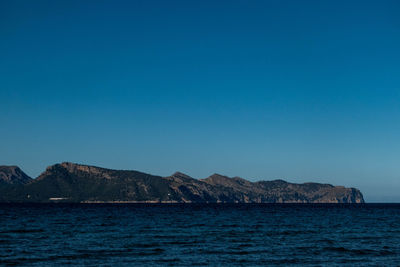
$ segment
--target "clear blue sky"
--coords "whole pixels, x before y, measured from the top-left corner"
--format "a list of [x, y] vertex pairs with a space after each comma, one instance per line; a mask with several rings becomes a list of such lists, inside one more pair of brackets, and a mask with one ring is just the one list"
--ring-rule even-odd
[[134, 169], [160, 175], [168, 175], [178, 170], [197, 178], [203, 178], [215, 172], [231, 176], [240, 176], [253, 180], [282, 178], [292, 182], [316, 181], [361, 188], [367, 201], [400, 201], [400, 1], [148, 1], [0, 1], [0, 164], [18, 165], [34, 178], [49, 165], [64, 161], [69, 161], [121, 169]]

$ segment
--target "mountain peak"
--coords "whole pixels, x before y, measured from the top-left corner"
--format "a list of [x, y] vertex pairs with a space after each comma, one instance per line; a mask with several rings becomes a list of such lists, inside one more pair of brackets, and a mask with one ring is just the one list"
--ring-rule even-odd
[[27, 175], [17, 166], [0, 166], [0, 182], [2, 182], [8, 184], [26, 184], [32, 180], [32, 178]]
[[79, 173], [85, 173], [87, 177], [93, 177], [111, 179], [112, 177], [112, 170], [99, 167], [80, 164], [69, 162], [64, 162], [56, 164], [50, 166], [46, 168], [46, 171], [39, 176], [36, 180], [40, 180], [49, 175], [55, 175], [55, 177], [61, 173], [63, 173], [67, 172], [67, 173], [75, 175]]
[[213, 174], [207, 178], [201, 180], [209, 184], [216, 185], [222, 185], [231, 184], [235, 182], [232, 178], [216, 173]]
[[176, 172], [170, 176], [184, 178], [193, 178], [188, 175], [178, 171]]

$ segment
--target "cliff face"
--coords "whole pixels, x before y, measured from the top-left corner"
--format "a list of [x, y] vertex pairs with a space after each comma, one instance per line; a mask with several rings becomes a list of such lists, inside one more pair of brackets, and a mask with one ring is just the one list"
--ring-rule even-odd
[[49, 202], [54, 201], [81, 202], [126, 202], [175, 202], [248, 203], [364, 203], [363, 196], [358, 189], [314, 183], [296, 184], [286, 182], [281, 180], [253, 182], [237, 177], [231, 178], [221, 175], [215, 174], [205, 179], [195, 179], [187, 175], [178, 172], [168, 177], [161, 177], [135, 171], [113, 170], [90, 166], [68, 163], [62, 163], [48, 167], [38, 178], [21, 183], [22, 185], [0, 193], [0, 202]]

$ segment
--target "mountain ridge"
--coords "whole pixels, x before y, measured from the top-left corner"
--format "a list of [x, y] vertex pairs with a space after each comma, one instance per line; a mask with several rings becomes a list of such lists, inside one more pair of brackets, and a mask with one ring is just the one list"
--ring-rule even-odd
[[[196, 179], [186, 174], [178, 172], [166, 177], [154, 175], [132, 170], [116, 170], [99, 167], [68, 162], [63, 162], [49, 166], [35, 179], [25, 180], [18, 183], [2, 183], [0, 190], [0, 202], [51, 202], [55, 201], [74, 202], [130, 202], [185, 203], [189, 202], [210, 203], [364, 203], [363, 194], [357, 189], [309, 182], [301, 184], [291, 183], [282, 180], [262, 181], [252, 182], [240, 177], [230, 177], [219, 174], [215, 174], [203, 179]], [[1, 170], [5, 166], [0, 166]]]

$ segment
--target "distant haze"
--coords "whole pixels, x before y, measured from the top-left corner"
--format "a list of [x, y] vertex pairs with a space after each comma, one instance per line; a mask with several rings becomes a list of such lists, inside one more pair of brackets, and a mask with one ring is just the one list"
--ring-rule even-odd
[[0, 165], [17, 165], [30, 176], [36, 177], [47, 165], [68, 161], [119, 169], [135, 169], [165, 176], [180, 171], [197, 178], [204, 178], [213, 173], [244, 177], [253, 181], [279, 178], [298, 183], [311, 181], [359, 188], [368, 202], [400, 202], [400, 1], [17, 1], [1, 1], [0, 9]]

